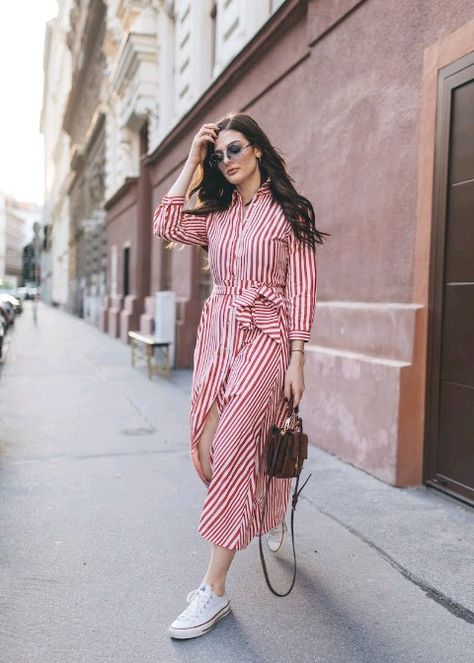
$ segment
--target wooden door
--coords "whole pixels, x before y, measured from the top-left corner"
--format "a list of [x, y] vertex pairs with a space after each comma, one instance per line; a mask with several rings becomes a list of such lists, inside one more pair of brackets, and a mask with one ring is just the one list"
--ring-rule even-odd
[[427, 378], [427, 398], [425, 476], [426, 482], [474, 505], [474, 53], [439, 71], [434, 204], [430, 290], [430, 315]]

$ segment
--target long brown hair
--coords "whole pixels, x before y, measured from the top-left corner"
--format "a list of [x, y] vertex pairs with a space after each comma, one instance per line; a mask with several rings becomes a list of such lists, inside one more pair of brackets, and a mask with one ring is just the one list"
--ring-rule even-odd
[[[271, 144], [267, 136], [255, 120], [245, 113], [229, 113], [216, 123], [220, 130], [234, 130], [242, 133], [253, 146], [259, 147], [261, 151], [260, 170], [262, 184], [269, 176], [271, 192], [274, 198], [280, 205], [298, 240], [305, 242], [315, 250], [317, 244], [323, 244], [323, 237], [331, 234], [316, 230], [315, 213], [310, 201], [295, 190], [294, 181], [288, 173], [285, 161], [279, 150]], [[230, 203], [235, 186], [227, 181], [219, 169], [212, 166], [209, 160], [214, 150], [214, 145], [209, 142], [206, 156], [190, 187], [190, 197], [197, 193], [198, 205], [191, 209], [183, 210], [183, 213], [201, 214], [206, 215], [214, 211], [226, 209]]]

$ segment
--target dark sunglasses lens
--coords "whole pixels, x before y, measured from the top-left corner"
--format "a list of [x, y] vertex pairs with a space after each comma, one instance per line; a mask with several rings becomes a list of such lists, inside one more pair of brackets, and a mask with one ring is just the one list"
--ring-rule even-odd
[[[236, 155], [240, 154], [243, 149], [243, 146], [239, 144], [230, 144], [226, 149], [226, 154], [229, 159]], [[209, 164], [213, 167], [217, 167], [224, 159], [224, 155], [220, 152], [216, 153], [213, 153], [209, 159]]]

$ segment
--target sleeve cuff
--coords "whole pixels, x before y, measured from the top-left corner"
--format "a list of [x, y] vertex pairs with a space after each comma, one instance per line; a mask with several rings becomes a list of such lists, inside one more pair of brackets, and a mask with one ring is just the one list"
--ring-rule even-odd
[[161, 200], [161, 204], [174, 204], [172, 203], [179, 204], [184, 203], [185, 197], [186, 196], [172, 196], [164, 195]]
[[289, 339], [292, 340], [298, 340], [309, 341], [310, 337], [310, 331], [300, 330], [291, 330], [289, 333]]

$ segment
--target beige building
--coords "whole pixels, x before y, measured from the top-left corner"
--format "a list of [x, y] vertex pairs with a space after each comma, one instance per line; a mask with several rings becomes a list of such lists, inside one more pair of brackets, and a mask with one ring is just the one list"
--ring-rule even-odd
[[44, 75], [43, 101], [40, 124], [44, 140], [45, 166], [45, 199], [43, 223], [50, 228], [51, 251], [49, 268], [50, 272], [50, 301], [64, 308], [68, 305], [69, 279], [69, 244], [70, 238], [68, 186], [70, 177], [70, 140], [62, 125], [65, 106], [71, 85], [71, 56], [67, 44], [72, 0], [64, 0], [58, 4], [58, 16], [47, 23], [43, 63]]

